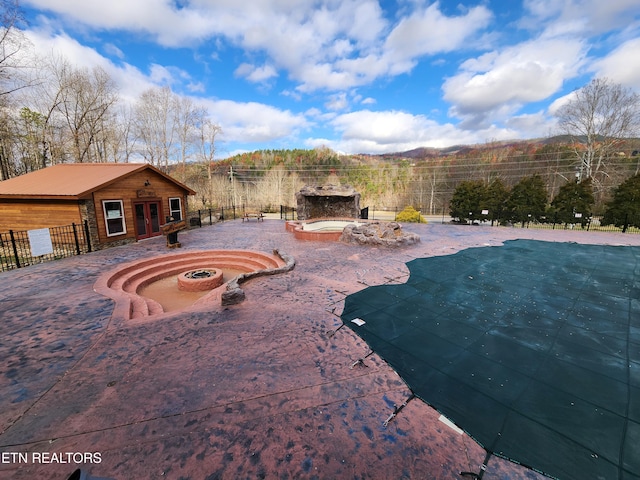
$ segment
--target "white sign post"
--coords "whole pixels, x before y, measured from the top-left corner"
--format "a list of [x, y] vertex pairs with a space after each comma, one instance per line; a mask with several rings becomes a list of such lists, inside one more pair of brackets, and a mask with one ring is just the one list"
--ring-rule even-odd
[[32, 256], [36, 257], [37, 256], [53, 253], [53, 248], [50, 233], [48, 228], [41, 228], [43, 229], [29, 230], [28, 234], [31, 251]]

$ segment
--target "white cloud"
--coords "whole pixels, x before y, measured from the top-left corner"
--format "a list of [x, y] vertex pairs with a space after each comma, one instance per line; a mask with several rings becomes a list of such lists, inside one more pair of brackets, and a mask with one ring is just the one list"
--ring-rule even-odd
[[605, 57], [595, 62], [593, 66], [596, 72], [596, 76], [609, 78], [615, 82], [640, 91], [640, 38], [635, 38], [624, 43], [615, 50]]
[[475, 122], [468, 117], [477, 116], [476, 123], [482, 125], [481, 118], [490, 114], [502, 116], [511, 115], [525, 103], [539, 101], [547, 98], [559, 90], [565, 80], [576, 75], [583, 63], [585, 56], [585, 47], [581, 41], [561, 37], [548, 39], [538, 39], [522, 43], [498, 52], [491, 52], [463, 63], [458, 74], [446, 80], [443, 85], [444, 98], [453, 104], [451, 114], [466, 119], [471, 125]]
[[24, 32], [26, 36], [31, 43], [35, 52], [45, 57], [58, 56], [64, 57], [73, 64], [79, 67], [88, 68], [98, 65], [104, 67], [111, 65], [110, 61], [91, 48], [81, 44], [76, 40], [66, 34], [52, 34], [47, 30], [34, 30]]
[[106, 2], [79, 0], [27, 0], [30, 4], [75, 20], [79, 24], [94, 28], [147, 34], [161, 45], [172, 47], [202, 46], [205, 41], [213, 43], [221, 38], [249, 52], [262, 52], [268, 57], [265, 66], [255, 68], [247, 78], [254, 83], [276, 76], [276, 70], [287, 70], [289, 78], [299, 83], [298, 91], [309, 92], [320, 89], [341, 90], [364, 84], [383, 76], [406, 73], [414, 67], [418, 57], [455, 50], [487, 25], [491, 18], [491, 12], [484, 6], [475, 7], [460, 16], [448, 17], [442, 14], [437, 2], [397, 19], [395, 27], [391, 26], [378, 2], [374, 0], [321, 0], [317, 2], [302, 0], [265, 0], [258, 2], [240, 2], [229, 0], [194, 0], [181, 6], [165, 0], [113, 0]]
[[542, 112], [537, 112], [532, 114], [525, 114], [513, 116], [504, 122], [506, 127], [517, 135], [518, 138], [536, 138], [547, 137], [553, 134], [553, 131], [555, 127], [555, 121], [549, 118]]
[[[358, 45], [374, 44], [387, 27], [387, 21], [383, 18], [383, 13], [377, 1], [365, 1], [356, 3], [351, 11], [348, 11], [342, 16], [347, 19], [351, 17], [348, 29], [348, 36], [356, 40]], [[341, 5], [346, 5], [348, 2], [341, 2]]]
[[347, 98], [346, 93], [343, 92], [338, 94], [330, 95], [328, 100], [325, 104], [325, 106], [328, 110], [333, 111], [344, 110], [349, 106], [349, 102]]
[[249, 81], [255, 83], [261, 83], [278, 76], [275, 68], [270, 65], [264, 65], [260, 67], [247, 63], [243, 63], [235, 70], [234, 74], [239, 77], [244, 77]]
[[120, 49], [115, 45], [111, 43], [106, 43], [104, 46], [104, 50], [108, 55], [121, 59], [123, 59], [125, 56], [121, 49]]
[[[335, 150], [356, 153], [379, 153], [404, 151], [420, 147], [432, 147], [436, 148], [459, 144], [471, 144], [485, 141], [487, 138], [498, 139], [512, 139], [518, 134], [514, 130], [497, 128], [493, 126], [481, 131], [474, 132], [464, 131], [451, 124], [440, 124], [422, 115], [414, 115], [406, 112], [394, 111], [376, 112], [365, 110], [338, 115], [331, 124], [339, 135], [339, 140], [330, 142], [329, 146]], [[325, 144], [327, 139], [322, 139]]]
[[173, 79], [173, 75], [168, 67], [162, 65], [156, 64], [152, 64], [150, 68], [150, 79], [154, 84], [163, 85], [171, 85], [174, 83]]
[[[539, 27], [541, 22], [548, 22], [550, 29], [561, 30], [569, 28], [575, 31], [575, 26], [580, 26], [580, 30], [590, 34], [596, 34], [613, 29], [627, 26], [631, 18], [638, 13], [638, 0], [524, 0], [523, 5], [529, 14], [523, 17], [523, 24], [532, 27]], [[562, 27], [563, 24], [572, 27]]]
[[26, 3], [45, 11], [55, 12], [88, 26], [100, 29], [126, 30], [147, 33], [155, 37], [159, 43], [168, 46], [177, 46], [189, 41], [193, 42], [206, 37], [215, 31], [216, 22], [209, 12], [192, 8], [176, 8], [165, 0], [121, 0], [99, 1], [73, 0], [26, 0]]
[[89, 69], [98, 66], [105, 70], [119, 87], [121, 97], [125, 101], [131, 101], [136, 98], [145, 90], [155, 85], [150, 77], [144, 74], [137, 68], [127, 63], [117, 66], [111, 61], [101, 55], [93, 49], [82, 44], [65, 34], [53, 34], [46, 30], [32, 30], [24, 32], [32, 45], [35, 53], [45, 59], [44, 61], [56, 61], [52, 57], [60, 57], [68, 61], [77, 68], [85, 68]]
[[207, 108], [211, 115], [221, 127], [224, 140], [243, 143], [258, 142], [266, 142], [293, 136], [299, 131], [307, 126], [307, 121], [304, 116], [263, 104], [254, 102], [236, 102], [228, 100], [202, 100], [203, 105]]
[[400, 21], [390, 34], [385, 44], [385, 50], [399, 60], [415, 59], [421, 55], [448, 52], [460, 47], [471, 35], [487, 26], [492, 17], [491, 12], [484, 6], [473, 7], [464, 15], [456, 17], [446, 17], [439, 9], [438, 2], [429, 5], [426, 9], [417, 11]]
[[189, 92], [196, 93], [203, 93], [206, 91], [205, 86], [203, 82], [190, 82], [186, 84], [186, 87]]
[[348, 140], [374, 138], [377, 143], [384, 144], [392, 144], [408, 142], [415, 140], [416, 131], [423, 131], [434, 124], [422, 116], [418, 116], [403, 112], [394, 111], [380, 112], [374, 112], [366, 110], [356, 112], [347, 113], [336, 118], [332, 123], [334, 127], [341, 131], [343, 140]]
[[296, 88], [296, 90], [303, 93], [308, 93], [320, 89], [325, 89], [335, 91], [345, 90], [353, 86], [362, 84], [366, 82], [359, 81], [355, 75], [350, 72], [340, 71], [334, 70], [332, 65], [328, 63], [307, 65], [306, 69], [300, 72], [299, 80], [303, 83]]
[[555, 116], [562, 107], [568, 103], [574, 98], [575, 92], [571, 92], [558, 98], [553, 101], [549, 106], [547, 110], [550, 115]]

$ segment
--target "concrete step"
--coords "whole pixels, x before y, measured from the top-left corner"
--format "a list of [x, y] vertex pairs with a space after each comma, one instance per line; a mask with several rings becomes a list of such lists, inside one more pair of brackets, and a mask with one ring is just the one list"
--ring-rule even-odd
[[186, 251], [149, 258], [121, 265], [116, 271], [105, 274], [98, 279], [94, 286], [94, 290], [116, 300], [116, 307], [114, 311], [132, 318], [138, 318], [163, 313], [163, 308], [158, 302], [137, 295], [141, 288], [162, 278], [192, 270], [204, 268], [232, 269], [245, 273], [249, 273], [266, 270], [271, 270], [283, 267], [288, 264], [278, 256], [261, 252], [248, 250], [211, 250], [207, 251]]

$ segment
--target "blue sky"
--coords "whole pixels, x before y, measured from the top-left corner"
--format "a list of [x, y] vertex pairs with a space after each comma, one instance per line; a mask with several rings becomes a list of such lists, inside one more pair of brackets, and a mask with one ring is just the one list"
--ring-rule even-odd
[[261, 149], [328, 147], [343, 153], [385, 153], [412, 149], [541, 137], [556, 133], [553, 113], [574, 91], [596, 77], [606, 77], [640, 93], [640, 3], [636, 0], [507, 0], [461, 1], [384, 0], [21, 0], [29, 25], [25, 33], [42, 56], [54, 52], [80, 67], [102, 66], [116, 81], [123, 101], [132, 102], [149, 87], [169, 85], [175, 93], [186, 96], [205, 107], [222, 129], [217, 156]]

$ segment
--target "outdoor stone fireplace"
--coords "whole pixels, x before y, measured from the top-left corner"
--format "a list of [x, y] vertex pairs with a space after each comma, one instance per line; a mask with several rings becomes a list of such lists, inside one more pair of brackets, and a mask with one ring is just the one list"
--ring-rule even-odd
[[348, 185], [329, 185], [320, 186], [306, 186], [296, 193], [297, 211], [297, 216], [298, 220], [306, 220], [316, 218], [353, 218], [355, 219], [360, 217], [360, 194], [352, 187]]

